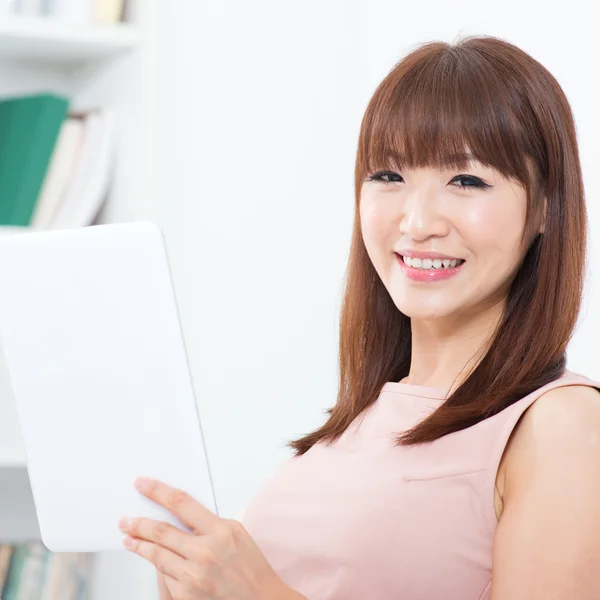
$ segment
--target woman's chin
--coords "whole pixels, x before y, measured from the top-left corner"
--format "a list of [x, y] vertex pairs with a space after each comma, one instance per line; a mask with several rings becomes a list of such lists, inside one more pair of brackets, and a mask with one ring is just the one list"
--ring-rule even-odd
[[415, 299], [410, 301], [403, 300], [394, 303], [396, 306], [403, 314], [412, 319], [425, 321], [438, 319], [447, 317], [451, 315], [453, 311], [446, 303], [442, 306], [438, 305], [419, 302]]

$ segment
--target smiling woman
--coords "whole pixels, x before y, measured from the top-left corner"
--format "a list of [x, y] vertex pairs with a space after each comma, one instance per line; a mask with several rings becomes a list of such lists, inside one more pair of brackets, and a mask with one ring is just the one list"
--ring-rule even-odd
[[[563, 90], [544, 66], [515, 46], [492, 36], [470, 36], [453, 45], [441, 42], [426, 43], [402, 59], [377, 88], [362, 119], [355, 170], [356, 214], [340, 330], [340, 393], [325, 425], [289, 445], [302, 455], [316, 443], [337, 440], [355, 418], [375, 402], [383, 383], [407, 378], [412, 382], [455, 389], [444, 405], [398, 437], [398, 442], [410, 444], [427, 442], [474, 425], [564, 374], [567, 346], [578, 317], [585, 274], [587, 215], [573, 118]], [[435, 279], [439, 267], [413, 260], [402, 270], [396, 256], [425, 259], [436, 252], [465, 261], [451, 278]], [[424, 267], [425, 281], [441, 285], [413, 285], [407, 274]], [[472, 341], [449, 344], [453, 332]], [[433, 351], [445, 339], [445, 352]]]
[[512, 44], [490, 36], [472, 36], [452, 45], [435, 41], [419, 48], [400, 61], [375, 91], [361, 125], [355, 171], [355, 220], [340, 327], [340, 386], [337, 401], [323, 426], [289, 444], [296, 452], [267, 482], [247, 508], [242, 523], [218, 517], [185, 493], [155, 481], [139, 491], [173, 512], [193, 533], [141, 517], [123, 520], [126, 547], [152, 562], [158, 571], [161, 600], [355, 600], [399, 598], [403, 600], [598, 600], [600, 591], [600, 382], [566, 369], [566, 349], [579, 315], [586, 260], [587, 218], [573, 117], [563, 91], [546, 68]]
[[323, 425], [289, 444], [296, 454], [282, 465], [247, 507], [243, 523], [282, 580], [311, 600], [360, 600], [371, 598], [470, 600], [594, 600], [600, 597], [600, 467], [600, 382], [566, 369], [566, 350], [579, 315], [586, 263], [587, 213], [573, 116], [562, 88], [545, 67], [513, 44], [491, 36], [470, 36], [456, 43], [433, 42], [422, 45], [398, 63], [375, 90], [361, 123], [355, 169], [355, 217], [340, 324], [338, 397]]

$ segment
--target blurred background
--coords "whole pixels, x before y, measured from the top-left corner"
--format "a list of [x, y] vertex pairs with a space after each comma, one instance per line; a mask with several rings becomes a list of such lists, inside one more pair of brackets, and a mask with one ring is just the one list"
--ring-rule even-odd
[[[597, 115], [598, 80], [590, 75], [598, 57], [595, 24], [584, 3], [571, 2], [567, 12], [536, 2], [489, 5], [469, 1], [413, 3], [384, 0], [308, 0], [298, 3], [269, 0], [0, 0], [0, 235], [11, 235], [26, 228], [80, 227], [96, 224], [151, 219], [164, 231], [220, 513], [223, 517], [240, 519], [248, 502], [282, 461], [291, 455], [284, 442], [318, 427], [337, 396], [337, 326], [354, 209], [353, 171], [360, 120], [374, 89], [396, 62], [418, 44], [437, 39], [451, 42], [461, 35], [493, 34], [516, 44], [547, 67], [563, 87], [575, 112], [590, 220], [590, 264], [583, 313], [569, 352], [569, 368], [598, 379], [596, 335], [600, 329], [598, 279], [600, 220], [598, 172], [600, 124]], [[0, 379], [0, 584], [6, 600], [28, 585], [32, 598], [105, 600], [158, 599], [153, 566], [127, 551], [49, 557], [40, 544], [16, 413], [6, 391], [6, 375], [2, 371]]]

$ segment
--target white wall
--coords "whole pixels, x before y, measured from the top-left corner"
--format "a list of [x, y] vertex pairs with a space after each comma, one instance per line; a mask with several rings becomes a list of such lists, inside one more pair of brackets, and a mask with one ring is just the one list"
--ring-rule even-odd
[[336, 314], [350, 233], [353, 197], [352, 170], [361, 109], [364, 102], [362, 46], [358, 8], [340, 1], [326, 3], [228, 2], [222, 7], [189, 1], [176, 4], [163, 3], [160, 21], [158, 127], [161, 173], [159, 212], [173, 266], [175, 285], [215, 482], [220, 514], [236, 518], [264, 478], [288, 455], [283, 441], [313, 429], [323, 420], [322, 410], [336, 401]]
[[[360, 120], [372, 92], [394, 63], [416, 44], [433, 39], [450, 41], [460, 33], [488, 33], [504, 37], [534, 55], [556, 75], [572, 102], [580, 132], [593, 239], [600, 240], [600, 209], [597, 202], [598, 184], [592, 179], [600, 157], [596, 142], [599, 126], [594, 107], [598, 83], [590, 75], [586, 57], [595, 56], [593, 20], [584, 18], [583, 9], [550, 15], [542, 4], [511, 3], [486, 11], [481, 2], [404, 3], [380, 0], [289, 3], [263, 0], [256, 3], [182, 0], [160, 4], [158, 50], [158, 110], [159, 220], [165, 231], [221, 515], [238, 519], [247, 503], [280, 462], [290, 455], [283, 441], [307, 432], [323, 422], [325, 409], [335, 401], [337, 389], [337, 330], [342, 280], [348, 252], [353, 211], [353, 168]], [[592, 348], [600, 325], [600, 318], [590, 311], [574, 342], [569, 368], [600, 379]], [[600, 258], [597, 240], [592, 251]], [[545, 23], [539, 24], [542, 7]]]

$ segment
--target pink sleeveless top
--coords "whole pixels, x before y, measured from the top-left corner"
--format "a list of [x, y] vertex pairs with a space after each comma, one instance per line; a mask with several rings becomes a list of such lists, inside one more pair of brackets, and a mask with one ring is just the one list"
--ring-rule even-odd
[[600, 389], [600, 383], [567, 369], [560, 378], [542, 387], [497, 414], [466, 429], [445, 436], [431, 443], [412, 447], [393, 447], [392, 434], [409, 429], [443, 402], [447, 390], [395, 382], [385, 383], [377, 401], [355, 420], [338, 441], [330, 446], [318, 443], [302, 456], [287, 459], [247, 506], [242, 523], [283, 581], [310, 600], [490, 600], [493, 542], [497, 523], [494, 506], [494, 487], [499, 464], [511, 432], [526, 409], [545, 392], [553, 388], [572, 385], [587, 385]]

